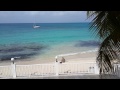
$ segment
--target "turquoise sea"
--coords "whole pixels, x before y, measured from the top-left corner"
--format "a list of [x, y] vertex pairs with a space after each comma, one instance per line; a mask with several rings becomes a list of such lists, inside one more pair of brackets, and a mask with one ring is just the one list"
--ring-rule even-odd
[[76, 52], [80, 52], [84, 51], [93, 50], [98, 47], [99, 43], [92, 33], [89, 28], [90, 24], [88, 23], [38, 23], [39, 26], [40, 24], [40, 28], [34, 29], [32, 23], [1, 23], [0, 26], [0, 59], [1, 61], [8, 60], [13, 57], [19, 57], [20, 60], [27, 58], [36, 57], [38, 56], [42, 58], [47, 57], [54, 57], [59, 54], [72, 53]]

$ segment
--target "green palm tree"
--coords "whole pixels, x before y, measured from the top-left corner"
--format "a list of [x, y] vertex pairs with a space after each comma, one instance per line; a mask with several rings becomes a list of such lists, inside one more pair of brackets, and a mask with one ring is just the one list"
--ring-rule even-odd
[[120, 11], [87, 11], [87, 17], [90, 18], [92, 17], [93, 18], [92, 20], [92, 24], [90, 28], [99, 39], [101, 42], [98, 52], [97, 59], [96, 57], [98, 65], [100, 69], [100, 74], [108, 72], [111, 72], [113, 70], [112, 63], [113, 60], [118, 60], [119, 62], [120, 58]]

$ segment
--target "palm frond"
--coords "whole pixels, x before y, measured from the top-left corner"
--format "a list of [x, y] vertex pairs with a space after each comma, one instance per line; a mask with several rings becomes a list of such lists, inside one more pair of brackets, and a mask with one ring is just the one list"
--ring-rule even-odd
[[100, 67], [103, 71], [104, 72], [108, 71], [106, 72], [108, 72], [112, 70], [113, 69], [112, 66], [111, 62], [113, 62], [111, 61], [118, 59], [116, 60], [120, 59], [119, 54], [118, 56], [119, 53], [117, 52], [120, 52], [120, 49], [119, 51], [115, 45], [114, 47], [114, 43], [113, 40], [110, 39], [111, 36], [110, 36], [106, 38], [101, 44], [99, 51], [98, 50], [97, 62], [99, 66], [99, 69]]
[[120, 32], [119, 34], [120, 28], [120, 12], [118, 11], [88, 11], [87, 14], [88, 18], [90, 17], [94, 17], [92, 21], [92, 25], [91, 25], [90, 29], [102, 42], [99, 49], [97, 59], [98, 64], [100, 68], [103, 72], [104, 72], [108, 71], [107, 72], [112, 70], [112, 63], [111, 65], [112, 60], [120, 60]]

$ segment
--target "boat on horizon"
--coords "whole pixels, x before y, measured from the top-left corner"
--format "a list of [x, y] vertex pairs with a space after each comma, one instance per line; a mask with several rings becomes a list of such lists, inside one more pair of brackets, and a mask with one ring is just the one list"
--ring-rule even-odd
[[33, 28], [40, 28], [40, 26], [36, 24], [36, 20], [34, 18]]
[[40, 28], [40, 26], [38, 25], [34, 25], [33, 28]]

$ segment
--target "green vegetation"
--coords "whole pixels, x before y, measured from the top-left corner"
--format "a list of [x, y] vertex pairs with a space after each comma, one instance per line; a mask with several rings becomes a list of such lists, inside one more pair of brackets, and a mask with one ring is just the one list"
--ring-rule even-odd
[[[100, 70], [100, 74], [102, 73], [109, 72], [113, 69], [112, 64], [113, 60], [119, 61], [120, 59], [120, 11], [88, 11], [87, 14], [88, 18], [93, 18], [91, 27], [90, 28], [91, 30], [95, 30], [93, 31], [96, 36], [99, 37], [100, 42], [101, 40], [101, 45], [100, 45], [97, 57], [97, 62], [99, 66]], [[92, 29], [93, 28], [95, 29]]]

